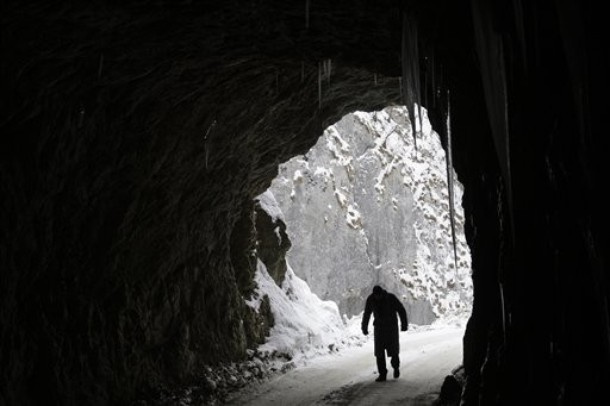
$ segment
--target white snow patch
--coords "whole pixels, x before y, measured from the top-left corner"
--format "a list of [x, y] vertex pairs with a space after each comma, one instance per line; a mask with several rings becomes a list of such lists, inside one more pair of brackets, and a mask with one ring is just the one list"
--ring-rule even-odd
[[330, 181], [332, 178], [333, 174], [331, 169], [323, 167], [318, 166], [314, 172], [314, 176], [321, 176], [324, 180], [326, 182]]
[[[319, 154], [312, 154], [311, 169], [308, 159], [301, 157], [295, 158], [300, 170], [279, 169], [283, 182], [291, 183], [291, 173], [294, 182], [304, 180], [306, 187], [309, 180], [303, 179], [303, 174], [312, 175], [315, 180], [322, 179], [327, 183], [315, 182], [327, 197], [337, 199], [339, 208], [330, 199], [323, 204], [323, 222], [339, 227], [334, 217], [344, 209], [347, 226], [360, 232], [364, 240], [368, 241], [357, 204], [359, 195], [372, 194], [382, 208], [388, 203], [397, 211], [402, 209], [401, 205], [408, 204], [412, 207], [416, 222], [414, 229], [415, 258], [409, 257], [409, 263], [394, 262], [389, 266], [396, 270], [395, 276], [402, 280], [415, 298], [430, 300], [435, 313], [439, 316], [461, 312], [463, 308], [470, 308], [472, 301], [471, 259], [463, 231], [464, 215], [460, 203], [463, 193], [454, 171], [456, 211], [458, 268], [456, 273], [451, 238], [451, 226], [449, 214], [446, 156], [437, 133], [431, 127], [426, 109], [416, 109], [417, 145], [415, 150], [412, 128], [408, 121], [408, 111], [403, 105], [372, 113], [362, 112], [353, 113], [357, 123], [368, 130], [369, 137], [364, 144], [334, 125], [327, 128], [315, 148], [327, 150]], [[363, 176], [355, 171], [364, 168], [377, 168], [370, 175], [373, 184], [363, 187], [350, 184], [351, 179]], [[292, 189], [286, 189], [294, 203], [308, 194], [296, 193], [292, 183]], [[397, 180], [407, 189], [409, 198], [404, 199], [402, 194], [395, 194]], [[305, 206], [309, 202], [303, 200], [300, 204]]]
[[245, 301], [250, 306], [257, 309], [264, 294], [268, 296], [275, 323], [266, 342], [257, 349], [261, 352], [286, 354], [295, 360], [310, 357], [315, 354], [325, 353], [339, 349], [343, 345], [359, 342], [363, 340], [359, 331], [354, 325], [359, 326], [358, 320], [348, 319], [342, 320], [336, 303], [331, 301], [324, 301], [312, 293], [307, 283], [295, 275], [289, 264], [285, 277], [281, 287], [277, 285], [268, 273], [264, 264], [258, 259], [255, 280], [258, 286], [255, 300]]
[[325, 130], [324, 135], [327, 141], [327, 145], [328, 149], [332, 152], [335, 158], [332, 162], [344, 167], [350, 167], [345, 169], [350, 170], [353, 158], [349, 153], [349, 145], [340, 135], [335, 126], [330, 126]]
[[297, 182], [303, 180], [303, 174], [300, 170], [296, 170], [293, 175], [293, 182]]
[[255, 201], [258, 201], [262, 209], [271, 217], [274, 222], [278, 219], [284, 221], [284, 216], [278, 203], [270, 189], [268, 189], [263, 193], [255, 198]]
[[344, 208], [347, 206], [347, 198], [343, 193], [336, 189], [335, 189], [334, 193], [341, 207]]

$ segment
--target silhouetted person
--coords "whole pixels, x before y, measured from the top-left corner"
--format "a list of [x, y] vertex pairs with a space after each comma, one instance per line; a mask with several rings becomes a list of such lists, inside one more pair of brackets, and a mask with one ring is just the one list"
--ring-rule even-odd
[[398, 378], [400, 374], [399, 367], [400, 363], [399, 356], [399, 338], [397, 314], [400, 318], [401, 324], [401, 331], [408, 331], [408, 325], [407, 313], [404, 307], [395, 295], [386, 291], [379, 286], [374, 286], [372, 294], [367, 298], [362, 323], [362, 331], [364, 335], [368, 335], [368, 326], [371, 313], [374, 313], [374, 335], [375, 353], [379, 375], [376, 381], [385, 381], [387, 376], [386, 359], [386, 350], [388, 356], [391, 357], [391, 364], [394, 370], [394, 378]]

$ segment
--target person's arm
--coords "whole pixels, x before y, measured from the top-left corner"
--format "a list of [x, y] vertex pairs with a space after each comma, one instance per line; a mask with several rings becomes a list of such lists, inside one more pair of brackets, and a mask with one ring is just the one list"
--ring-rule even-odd
[[372, 306], [371, 299], [369, 296], [366, 301], [365, 310], [363, 315], [361, 328], [364, 335], [368, 335], [368, 326], [370, 318], [372, 311]]
[[408, 319], [406, 311], [403, 305], [400, 301], [396, 296], [394, 296], [395, 306], [397, 312], [398, 312], [401, 322], [401, 331], [407, 331], [408, 329]]

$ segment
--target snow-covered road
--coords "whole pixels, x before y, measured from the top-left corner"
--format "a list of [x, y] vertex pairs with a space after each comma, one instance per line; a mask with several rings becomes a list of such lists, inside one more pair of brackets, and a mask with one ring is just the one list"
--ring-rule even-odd
[[320, 405], [329, 404], [352, 405], [429, 405], [435, 399], [444, 378], [454, 368], [461, 363], [463, 328], [447, 327], [436, 329], [401, 333], [401, 377], [395, 381], [391, 376], [391, 366], [387, 381], [380, 383], [373, 381], [377, 378], [372, 336], [363, 346], [346, 349], [337, 354], [318, 357], [309, 361], [307, 365], [299, 367], [256, 387], [249, 388], [235, 395], [229, 400], [229, 404], [240, 405]]

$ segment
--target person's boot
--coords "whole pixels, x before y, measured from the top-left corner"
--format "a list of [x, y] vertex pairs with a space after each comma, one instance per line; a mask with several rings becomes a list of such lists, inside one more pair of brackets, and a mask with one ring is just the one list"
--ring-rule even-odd
[[395, 379], [399, 377], [400, 375], [400, 373], [399, 368], [394, 368], [393, 375], [393, 376]]
[[378, 382], [381, 382], [386, 381], [386, 373], [382, 374], [379, 374], [378, 378], [374, 381]]

